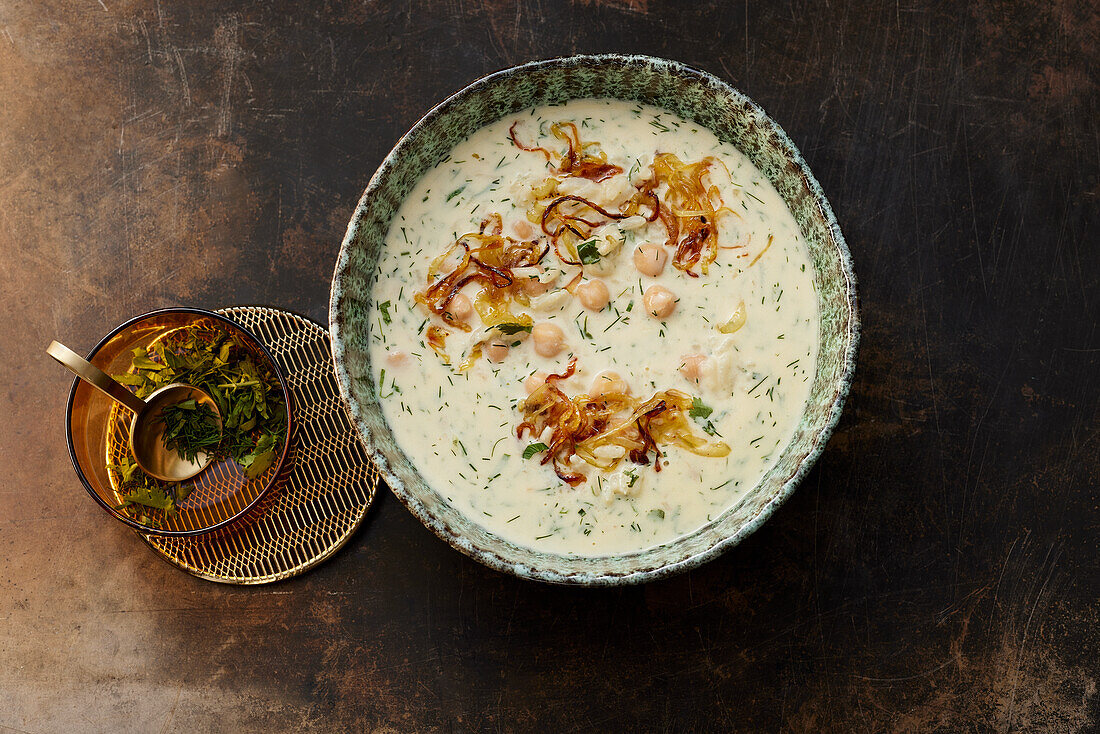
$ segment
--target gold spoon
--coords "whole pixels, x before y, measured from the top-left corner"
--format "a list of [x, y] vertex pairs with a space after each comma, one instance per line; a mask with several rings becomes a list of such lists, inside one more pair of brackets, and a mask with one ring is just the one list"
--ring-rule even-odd
[[222, 430], [222, 419], [216, 403], [206, 392], [196, 387], [179, 383], [170, 384], [157, 389], [144, 400], [138, 397], [98, 368], [68, 348], [54, 340], [47, 349], [48, 354], [79, 377], [134, 413], [129, 432], [131, 450], [140, 468], [147, 474], [162, 481], [179, 482], [195, 476], [209, 465], [214, 455], [201, 450], [192, 462], [166, 447], [163, 438], [165, 428], [161, 413], [163, 408], [190, 399], [209, 406], [214, 413], [219, 434]]

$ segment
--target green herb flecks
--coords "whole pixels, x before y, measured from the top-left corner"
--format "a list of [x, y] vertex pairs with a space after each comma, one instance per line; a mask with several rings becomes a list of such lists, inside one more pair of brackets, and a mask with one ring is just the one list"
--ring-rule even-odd
[[173, 450], [190, 463], [198, 463], [197, 458], [200, 453], [208, 453], [217, 447], [221, 440], [221, 433], [215, 413], [207, 403], [199, 403], [193, 398], [162, 408], [161, 415], [165, 427], [163, 441], [166, 448]]
[[580, 321], [580, 314], [573, 320], [578, 329], [582, 339], [593, 340], [593, 336], [587, 327], [588, 323], [588, 318], [585, 314], [583, 325]]
[[503, 335], [507, 336], [514, 335], [521, 332], [531, 333], [533, 326], [524, 324], [508, 322], [503, 322], [490, 327], [487, 331], [495, 329]]
[[709, 418], [713, 411], [713, 409], [703, 403], [697, 396], [693, 398], [692, 406], [689, 410], [689, 416], [693, 418], [700, 418], [704, 419]]
[[543, 443], [539, 442], [537, 443], [532, 443], [525, 448], [522, 454], [522, 458], [526, 460], [531, 458], [537, 454], [548, 450], [549, 447]]
[[602, 258], [597, 246], [599, 241], [598, 238], [594, 238], [581, 243], [577, 247], [577, 252], [580, 262], [584, 264], [592, 264], [596, 263]]
[[[134, 505], [170, 512], [174, 512], [177, 506], [188, 497], [194, 485], [189, 484], [179, 484], [161, 483], [149, 477], [140, 470], [135, 460], [130, 455], [125, 455], [120, 458], [120, 464], [111, 464], [106, 467], [117, 475], [119, 483], [119, 492], [124, 501], [115, 508], [121, 511]], [[142, 514], [138, 519], [154, 526], [158, 525], [157, 521]]]
[[701, 401], [698, 397], [693, 397], [692, 407], [688, 411], [690, 417], [699, 422], [705, 432], [711, 435], [720, 435], [709, 418], [714, 410]]

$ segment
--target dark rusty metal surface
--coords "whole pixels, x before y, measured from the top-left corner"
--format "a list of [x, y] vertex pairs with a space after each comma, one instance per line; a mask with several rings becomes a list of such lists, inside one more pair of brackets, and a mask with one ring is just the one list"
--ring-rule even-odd
[[[0, 731], [392, 731], [540, 730], [914, 731], [1095, 731], [1100, 725], [1100, 565], [1098, 561], [1100, 451], [1099, 14], [1090, 2], [836, 3], [478, 2], [90, 2], [0, 0], [0, 287], [5, 305], [0, 504]], [[324, 319], [332, 265], [355, 200], [391, 144], [431, 105], [482, 73], [537, 57], [596, 51], [640, 52], [675, 58], [719, 74], [762, 104], [801, 148], [836, 210], [861, 278], [864, 334], [856, 382], [838, 432], [801, 489], [759, 532], [724, 557], [684, 576], [638, 588], [591, 590], [546, 587], [493, 573], [448, 548], [383, 492], [364, 528], [336, 558], [303, 577], [265, 588], [227, 588], [190, 577], [164, 563], [83, 494], [65, 455], [62, 416], [69, 379], [43, 353], [54, 336], [85, 350], [118, 322], [153, 307], [267, 303]]]

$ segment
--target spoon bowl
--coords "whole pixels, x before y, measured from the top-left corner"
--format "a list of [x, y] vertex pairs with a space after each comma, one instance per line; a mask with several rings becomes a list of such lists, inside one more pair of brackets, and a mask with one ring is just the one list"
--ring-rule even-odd
[[164, 441], [165, 425], [162, 415], [164, 408], [192, 399], [200, 405], [207, 405], [213, 411], [219, 436], [222, 430], [222, 419], [215, 401], [203, 390], [186, 384], [176, 383], [159, 388], [145, 399], [146, 407], [141, 413], [134, 414], [130, 427], [130, 443], [135, 459], [142, 470], [147, 474], [162, 481], [175, 482], [183, 481], [196, 475], [210, 464], [215, 455], [205, 451], [199, 451], [193, 461], [182, 456], [176, 450], [167, 448]]
[[215, 417], [219, 435], [222, 430], [222, 419], [216, 402], [205, 391], [193, 386], [177, 383], [167, 385], [156, 390], [145, 399], [139, 398], [104, 372], [57, 341], [52, 341], [47, 350], [48, 354], [80, 378], [107, 395], [133, 413], [129, 434], [131, 452], [140, 468], [151, 477], [165, 482], [181, 482], [196, 476], [212, 462], [213, 455], [204, 451], [198, 452], [193, 461], [180, 455], [176, 450], [167, 447], [164, 440], [165, 424], [161, 413], [167, 407], [191, 399], [197, 403], [209, 406]]

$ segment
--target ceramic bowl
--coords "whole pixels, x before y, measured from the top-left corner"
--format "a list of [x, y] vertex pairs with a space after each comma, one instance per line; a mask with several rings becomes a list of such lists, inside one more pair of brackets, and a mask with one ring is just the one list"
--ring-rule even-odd
[[[229, 459], [217, 461], [187, 482], [192, 488], [188, 497], [173, 514], [158, 511], [128, 512], [119, 508], [122, 499], [106, 464], [129, 450], [125, 436], [131, 414], [85, 381], [75, 380], [71, 386], [66, 412], [66, 437], [72, 463], [80, 480], [93, 499], [117, 520], [142, 533], [171, 537], [189, 537], [235, 528], [252, 517], [283, 475], [282, 470], [288, 461], [290, 441], [285, 439], [274, 463], [256, 478], [249, 479], [236, 463]], [[278, 379], [287, 410], [287, 437], [293, 433], [293, 410], [288, 383], [276, 361], [256, 337], [237, 323], [217, 313], [192, 308], [170, 308], [143, 314], [118, 326], [94, 347], [86, 359], [109, 375], [125, 373], [131, 368], [134, 348], [146, 349], [155, 341], [176, 330], [192, 326], [216, 329], [236, 336], [257, 365], [265, 365]]]
[[[545, 582], [587, 585], [612, 585], [646, 581], [694, 567], [733, 546], [759, 527], [792, 492], [822, 451], [839, 415], [852, 378], [859, 331], [855, 281], [849, 251], [823, 192], [789, 137], [751, 99], [712, 75], [673, 61], [637, 56], [603, 55], [570, 57], [533, 62], [485, 76], [431, 109], [396, 145], [370, 181], [351, 219], [336, 265], [330, 300], [330, 326], [340, 391], [369, 452], [395, 494], [415, 516], [450, 545], [492, 568]], [[554, 554], [515, 545], [489, 532], [447, 503], [424, 479], [396, 443], [384, 419], [373, 384], [368, 346], [371, 288], [379, 252], [395, 212], [419, 178], [475, 130], [524, 108], [592, 97], [636, 101], [660, 107], [703, 126], [742, 151], [776, 188], [796, 218], [810, 253], [820, 308], [820, 351], [808, 403], [793, 436], [775, 465], [744, 498], [706, 526], [660, 546], [626, 554], [592, 557]]]

